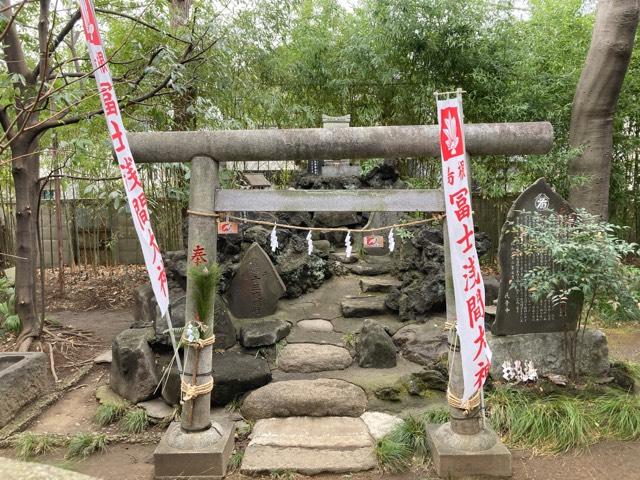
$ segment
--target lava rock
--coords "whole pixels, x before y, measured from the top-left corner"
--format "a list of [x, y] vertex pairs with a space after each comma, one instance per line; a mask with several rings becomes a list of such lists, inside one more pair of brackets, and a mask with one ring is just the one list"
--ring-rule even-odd
[[396, 348], [391, 338], [387, 333], [382, 326], [371, 320], [366, 319], [361, 330], [358, 340], [356, 348], [359, 366], [363, 368], [392, 368], [396, 366]]
[[415, 363], [432, 368], [446, 359], [448, 355], [448, 344], [447, 335], [443, 328], [442, 324], [435, 325], [433, 322], [422, 324], [412, 324], [404, 327], [397, 331], [393, 337], [394, 344], [398, 347], [404, 358]]
[[226, 404], [247, 392], [265, 385], [271, 381], [272, 377], [268, 362], [263, 358], [232, 351], [228, 351], [221, 353], [214, 353], [213, 357], [214, 383], [214, 389], [212, 393], [212, 405], [221, 406]]

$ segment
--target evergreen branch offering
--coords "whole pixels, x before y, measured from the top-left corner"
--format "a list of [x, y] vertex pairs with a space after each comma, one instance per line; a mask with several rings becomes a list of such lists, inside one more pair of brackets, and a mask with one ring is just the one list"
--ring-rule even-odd
[[220, 267], [216, 264], [208, 265], [193, 266], [189, 268], [188, 275], [192, 283], [192, 293], [196, 317], [195, 321], [208, 324], [208, 320], [213, 313], [215, 298], [222, 274]]

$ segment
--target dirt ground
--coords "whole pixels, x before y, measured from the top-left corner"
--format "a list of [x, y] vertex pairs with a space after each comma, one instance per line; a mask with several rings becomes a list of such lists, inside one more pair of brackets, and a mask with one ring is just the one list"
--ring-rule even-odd
[[[48, 351], [48, 344], [53, 344], [58, 377], [62, 380], [102, 352], [109, 349], [114, 336], [133, 323], [131, 309], [105, 309], [102, 301], [97, 298], [93, 301], [101, 308], [90, 308], [89, 290], [84, 290], [81, 296], [66, 295], [66, 299], [55, 304], [60, 308], [72, 307], [75, 311], [61, 310], [48, 314], [51, 335], [45, 336], [44, 351]], [[513, 450], [513, 479], [521, 480], [637, 480], [640, 476], [640, 442], [604, 442], [592, 447], [589, 451], [551, 456], [539, 456], [527, 451]], [[97, 406], [95, 391], [98, 386], [109, 382], [108, 366], [95, 364], [90, 372], [54, 404], [37, 417], [29, 427], [28, 431], [71, 434], [86, 431], [115, 432], [115, 427], [100, 428], [92, 422]], [[111, 444], [105, 453], [94, 455], [83, 461], [69, 462], [64, 459], [64, 449], [58, 449], [45, 456], [38, 457], [36, 461], [52, 464], [107, 480], [151, 480], [153, 476], [153, 454], [155, 443], [145, 444]], [[607, 329], [611, 358], [640, 361], [640, 325], [625, 328]], [[393, 474], [376, 471], [353, 475], [315, 476], [317, 480], [348, 478], [355, 480], [370, 480], [380, 478], [391, 480], [424, 480], [435, 477], [430, 464], [411, 472]], [[117, 287], [117, 282], [105, 275], [101, 293]], [[13, 449], [0, 449], [0, 456], [15, 457]], [[234, 472], [228, 478], [235, 480], [249, 478]], [[77, 342], [77, 348], [65, 347], [68, 341]], [[8, 349], [10, 342], [8, 338], [0, 348]], [[302, 476], [271, 477], [266, 478], [306, 478]], [[157, 435], [159, 431], [152, 429], [147, 435]], [[78, 311], [76, 301], [86, 307]], [[81, 337], [73, 337], [73, 332], [81, 332]]]

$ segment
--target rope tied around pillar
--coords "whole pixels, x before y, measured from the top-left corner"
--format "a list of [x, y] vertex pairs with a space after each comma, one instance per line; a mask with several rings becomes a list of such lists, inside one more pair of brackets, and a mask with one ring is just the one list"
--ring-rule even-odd
[[184, 377], [181, 380], [181, 391], [184, 395], [183, 400], [188, 401], [211, 392], [213, 390], [214, 382], [213, 377], [209, 374], [209, 380], [201, 384], [197, 384], [198, 370], [198, 359], [200, 351], [208, 346], [212, 346], [215, 342], [215, 335], [202, 339], [196, 339], [191, 341], [185, 338], [184, 333], [181, 337], [181, 343], [196, 350], [196, 360], [194, 364], [194, 372], [192, 372], [192, 383], [185, 382]]
[[461, 399], [451, 392], [451, 391], [448, 387], [446, 393], [448, 404], [456, 409], [463, 410], [465, 416], [468, 416], [471, 411], [480, 406], [481, 402], [481, 394], [479, 389], [470, 399], [463, 403]]

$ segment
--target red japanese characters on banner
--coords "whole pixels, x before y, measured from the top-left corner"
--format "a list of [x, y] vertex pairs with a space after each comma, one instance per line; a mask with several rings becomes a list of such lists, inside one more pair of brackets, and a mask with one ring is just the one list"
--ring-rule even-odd
[[460, 98], [445, 100], [438, 100], [437, 104], [442, 158], [443, 187], [445, 200], [452, 274], [454, 287], [457, 320], [456, 327], [460, 342], [464, 387], [462, 402], [466, 402], [483, 387], [489, 372], [492, 354], [485, 338], [485, 316], [484, 285], [479, 265], [475, 242], [470, 190], [467, 177], [468, 165], [468, 158], [465, 151], [462, 104]]
[[111, 76], [99, 31], [93, 4], [91, 0], [79, 0], [82, 17], [83, 26], [96, 81], [107, 123], [108, 130], [116, 153], [130, 209], [156, 299], [162, 315], [167, 312], [169, 302], [166, 273], [158, 244], [151, 225], [147, 201], [128, 142]]

